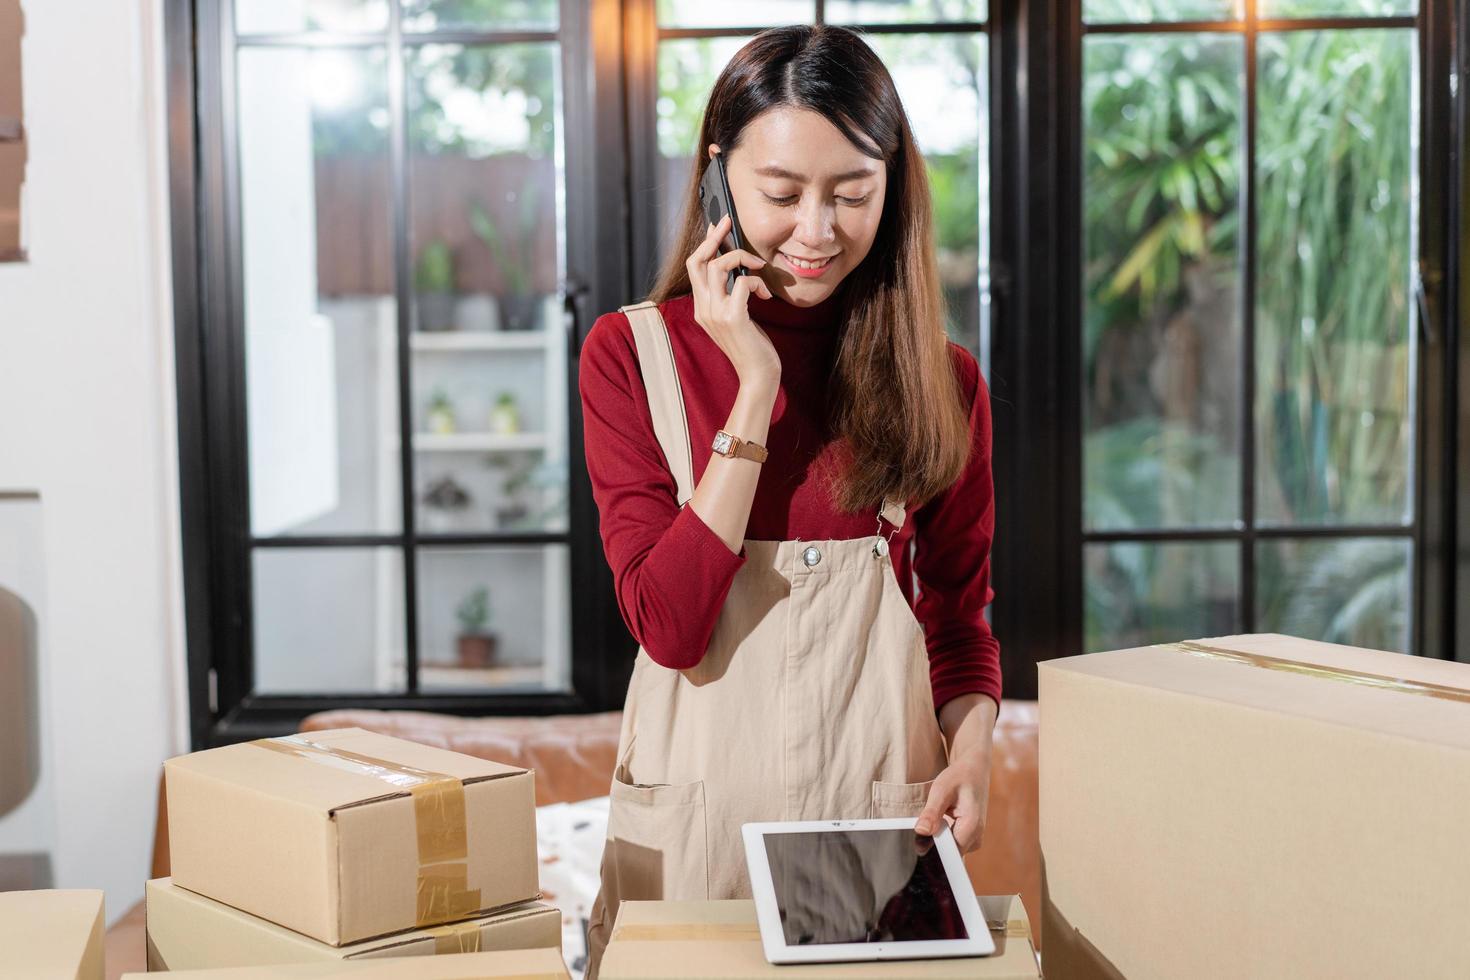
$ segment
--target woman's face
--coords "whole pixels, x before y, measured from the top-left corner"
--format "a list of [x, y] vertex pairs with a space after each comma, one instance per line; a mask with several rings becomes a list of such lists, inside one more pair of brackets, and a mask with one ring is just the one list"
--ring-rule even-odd
[[[795, 306], [812, 306], [831, 296], [843, 279], [863, 260], [872, 246], [883, 210], [886, 184], [886, 163], [863, 154], [825, 117], [810, 110], [786, 107], [767, 111], [745, 126], [739, 145], [725, 157], [730, 189], [748, 249], [767, 261], [760, 274], [775, 296]], [[712, 158], [717, 149], [712, 143], [706, 150]]]

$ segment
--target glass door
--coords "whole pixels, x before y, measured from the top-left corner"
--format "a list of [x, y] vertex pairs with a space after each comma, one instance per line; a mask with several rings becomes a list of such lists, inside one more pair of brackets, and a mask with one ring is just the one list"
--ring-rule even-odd
[[223, 22], [227, 167], [237, 216], [248, 512], [251, 691], [260, 697], [570, 691], [569, 324], [564, 312], [566, 195], [561, 27], [556, 0], [237, 0]]

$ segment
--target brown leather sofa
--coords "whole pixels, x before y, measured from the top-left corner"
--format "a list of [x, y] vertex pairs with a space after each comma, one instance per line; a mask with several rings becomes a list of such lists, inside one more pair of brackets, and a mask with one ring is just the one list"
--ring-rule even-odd
[[[607, 794], [614, 764], [621, 712], [576, 716], [485, 718], [467, 718], [410, 711], [398, 712], [347, 710], [321, 713], [304, 720], [303, 731], [354, 726], [536, 770], [537, 805], [580, 800]], [[1038, 712], [1036, 702], [1004, 700], [994, 734], [994, 753], [987, 829], [982, 847], [965, 861], [978, 894], [1021, 894], [1031, 917], [1033, 936], [1040, 947], [1040, 871], [1038, 838], [1037, 739]], [[141, 903], [115, 924], [107, 934], [107, 974], [109, 979], [144, 968], [144, 921]], [[168, 875], [168, 849], [166, 813], [160, 784], [159, 815], [154, 847], [152, 877]]]

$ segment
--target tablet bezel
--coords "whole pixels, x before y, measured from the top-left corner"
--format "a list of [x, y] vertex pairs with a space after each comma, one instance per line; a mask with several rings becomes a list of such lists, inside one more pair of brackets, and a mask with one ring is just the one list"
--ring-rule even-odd
[[771, 963], [833, 962], [983, 956], [995, 954], [995, 946], [949, 826], [945, 824], [933, 837], [969, 938], [950, 940], [922, 940], [875, 943], [842, 943], [811, 945], [790, 945], [786, 943], [764, 840], [765, 834], [914, 829], [917, 817], [876, 819], [745, 823], [742, 827], [749, 873], [765, 957]]

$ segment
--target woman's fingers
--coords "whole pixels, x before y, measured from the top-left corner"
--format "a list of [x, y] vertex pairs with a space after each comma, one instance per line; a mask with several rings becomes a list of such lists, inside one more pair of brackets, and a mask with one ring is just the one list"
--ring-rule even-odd
[[723, 254], [710, 261], [709, 265], [712, 270], [717, 269], [723, 273], [727, 273], [739, 265], [751, 270], [760, 269], [767, 264], [765, 260], [754, 254], [744, 250], [737, 249]]
[[917, 820], [915, 828], [916, 833], [932, 836], [937, 833], [943, 825], [943, 815], [953, 807], [957, 795], [955, 782], [947, 777], [948, 769], [941, 772], [932, 785], [924, 808]]
[[691, 254], [686, 264], [692, 271], [700, 265], [709, 261], [717, 255], [719, 243], [729, 228], [729, 216], [727, 215], [717, 223], [709, 227], [705, 238], [695, 249]]
[[731, 300], [736, 302], [743, 307], [752, 293], [765, 299], [772, 299], [769, 288], [759, 276], [754, 274], [742, 276], [737, 276], [730, 295]]

